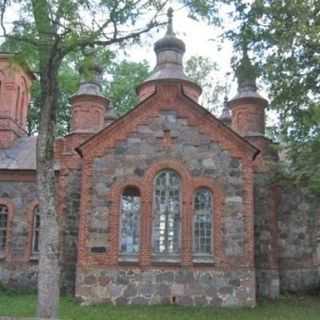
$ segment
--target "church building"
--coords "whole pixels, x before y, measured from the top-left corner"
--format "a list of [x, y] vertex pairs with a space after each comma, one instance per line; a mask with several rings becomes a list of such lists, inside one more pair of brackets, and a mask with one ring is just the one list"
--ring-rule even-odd
[[[62, 223], [61, 258], [61, 289], [72, 293], [84, 303], [211, 305], [218, 306], [254, 306], [259, 295], [276, 299], [281, 291], [297, 292], [319, 288], [320, 234], [320, 217], [319, 199], [287, 182], [281, 183], [273, 178], [274, 167], [279, 161], [275, 146], [265, 135], [265, 112], [268, 102], [258, 93], [255, 76], [238, 77], [238, 93], [226, 104], [220, 120], [197, 103], [202, 89], [186, 76], [183, 69], [184, 42], [176, 37], [172, 25], [172, 11], [168, 12], [167, 33], [153, 45], [157, 60], [152, 75], [137, 87], [139, 102], [131, 111], [119, 118], [115, 117], [110, 101], [102, 93], [100, 81], [102, 71], [95, 65], [95, 79], [81, 82], [79, 89], [70, 99], [72, 106], [71, 133], [55, 141], [55, 160], [57, 184], [56, 207]], [[38, 208], [36, 180], [36, 136], [26, 136], [26, 126], [31, 84], [35, 77], [30, 70], [13, 62], [9, 53], [0, 53], [0, 283], [11, 287], [36, 288], [41, 218]], [[245, 55], [241, 64], [250, 69], [249, 58]]]

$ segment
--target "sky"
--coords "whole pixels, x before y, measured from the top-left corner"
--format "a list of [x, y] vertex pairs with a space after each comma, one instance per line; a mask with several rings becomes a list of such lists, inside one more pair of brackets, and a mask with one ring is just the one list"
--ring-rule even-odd
[[[188, 10], [182, 7], [177, 0], [171, 0], [170, 3], [174, 10], [173, 23], [174, 30], [178, 38], [184, 41], [186, 46], [185, 61], [192, 56], [202, 56], [210, 58], [211, 62], [216, 62], [219, 70], [213, 72], [212, 77], [213, 81], [229, 87], [228, 98], [232, 98], [236, 94], [237, 88], [236, 81], [231, 65], [231, 59], [234, 53], [231, 41], [226, 39], [222, 42], [222, 34], [223, 30], [219, 27], [213, 25], [209, 25], [205, 20], [196, 21], [188, 16]], [[124, 58], [131, 61], [138, 62], [146, 60], [152, 68], [155, 66], [155, 54], [153, 50], [153, 43], [165, 35], [165, 27], [158, 30], [154, 30], [143, 38], [142, 45], [130, 47], [125, 54], [118, 53], [119, 59]], [[17, 3], [11, 7], [10, 14], [7, 15], [7, 28], [10, 29], [10, 21], [17, 19]], [[229, 27], [233, 24], [232, 20], [228, 17], [227, 12], [231, 7], [226, 7], [221, 10], [221, 15], [224, 21], [224, 26]], [[273, 122], [275, 118], [274, 114], [268, 113], [268, 117]], [[262, 88], [261, 92], [266, 97], [266, 92]], [[101, 15], [102, 20], [106, 17]]]
[[[234, 95], [236, 91], [236, 83], [231, 66], [231, 60], [233, 53], [232, 43], [225, 39], [222, 44], [221, 41], [222, 29], [212, 25], [208, 25], [207, 21], [196, 21], [188, 16], [188, 13], [186, 9], [178, 9], [177, 5], [175, 6], [173, 1], [174, 14], [173, 19], [173, 25], [176, 36], [184, 41], [186, 46], [186, 51], [184, 61], [188, 60], [192, 56], [202, 56], [207, 57], [214, 62], [218, 62], [219, 70], [212, 73], [212, 77], [222, 83], [224, 85], [227, 81], [230, 88], [230, 96]], [[128, 57], [130, 60], [137, 61], [147, 60], [150, 66], [154, 67], [156, 61], [153, 49], [153, 43], [165, 35], [165, 27], [156, 32], [152, 32], [145, 41], [143, 48], [135, 46], [128, 51]], [[229, 76], [225, 77], [227, 73]]]

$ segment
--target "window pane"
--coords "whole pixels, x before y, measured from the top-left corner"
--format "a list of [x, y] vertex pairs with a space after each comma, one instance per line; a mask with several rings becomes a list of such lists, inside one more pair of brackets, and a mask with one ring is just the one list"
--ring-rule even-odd
[[40, 213], [39, 208], [40, 207], [36, 206], [33, 211], [33, 229], [32, 248], [32, 253], [35, 254], [39, 253], [39, 241], [40, 223]]
[[126, 254], [134, 254], [138, 253], [139, 249], [139, 226], [140, 204], [140, 194], [138, 188], [129, 187], [124, 190], [122, 195], [121, 204], [121, 227], [120, 236], [121, 234], [120, 243], [120, 252]]
[[5, 205], [0, 205], [0, 252], [5, 250], [7, 239], [8, 218], [8, 207]]
[[194, 232], [193, 239], [194, 247], [193, 249], [196, 254], [211, 254], [212, 232], [212, 195], [211, 191], [205, 188], [202, 188], [197, 191], [195, 195], [194, 202], [194, 224], [193, 228]]
[[180, 178], [175, 171], [167, 170], [159, 173], [155, 179], [154, 202], [153, 243], [154, 252], [160, 254], [173, 254], [179, 252], [180, 216]]

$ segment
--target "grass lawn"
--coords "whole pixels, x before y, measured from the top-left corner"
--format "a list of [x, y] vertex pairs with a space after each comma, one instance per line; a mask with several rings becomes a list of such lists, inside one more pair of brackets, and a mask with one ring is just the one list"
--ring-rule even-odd
[[[253, 309], [243, 308], [241, 309], [237, 308], [227, 309], [204, 307], [184, 307], [171, 305], [157, 306], [115, 306], [107, 305], [81, 306], [68, 297], [63, 297], [61, 301], [60, 314], [60, 319], [94, 320], [98, 319], [115, 320], [140, 320], [144, 319], [153, 320], [187, 320], [191, 319], [202, 320], [206, 319], [215, 320], [298, 320], [320, 320], [320, 297], [310, 296], [297, 297], [293, 296], [287, 297], [282, 297], [278, 300], [274, 302], [270, 302], [264, 301], [259, 303], [257, 307]], [[36, 296], [31, 294], [10, 294], [0, 290], [0, 316], [12, 316], [31, 317], [35, 315]]]

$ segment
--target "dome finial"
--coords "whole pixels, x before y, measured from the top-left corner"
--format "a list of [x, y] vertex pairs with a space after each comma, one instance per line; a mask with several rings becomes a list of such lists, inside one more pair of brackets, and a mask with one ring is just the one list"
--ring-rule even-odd
[[173, 11], [172, 7], [169, 7], [167, 13], [168, 20], [167, 29], [167, 33], [165, 34], [170, 35], [175, 35], [174, 31], [173, 30]]

